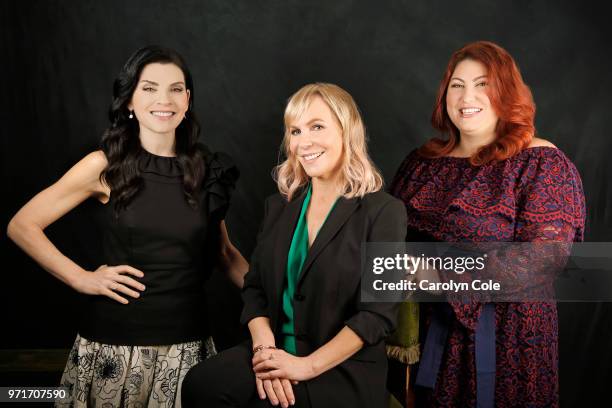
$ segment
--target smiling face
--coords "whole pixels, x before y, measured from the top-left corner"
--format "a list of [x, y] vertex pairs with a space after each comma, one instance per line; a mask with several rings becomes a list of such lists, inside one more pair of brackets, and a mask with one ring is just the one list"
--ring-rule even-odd
[[157, 62], [144, 66], [128, 107], [134, 114], [139, 123], [141, 136], [147, 133], [174, 135], [175, 130], [184, 118], [189, 105], [190, 91], [186, 89], [184, 74], [179, 67], [172, 63], [162, 64]]
[[474, 136], [488, 139], [494, 138], [498, 117], [491, 104], [487, 91], [488, 83], [486, 67], [480, 62], [472, 59], [466, 59], [457, 64], [449, 82], [446, 99], [446, 106], [448, 114], [453, 124], [458, 128], [461, 135]]
[[343, 146], [342, 129], [335, 116], [329, 107], [320, 96], [316, 95], [301, 115], [288, 125], [287, 130], [289, 134], [289, 150], [297, 159], [308, 176], [312, 178], [318, 178], [322, 180], [330, 180], [335, 178], [341, 165]]

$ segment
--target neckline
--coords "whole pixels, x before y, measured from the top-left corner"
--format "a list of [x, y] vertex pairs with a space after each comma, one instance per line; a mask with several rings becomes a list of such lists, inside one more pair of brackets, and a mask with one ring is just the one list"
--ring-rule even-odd
[[326, 222], [336, 205], [340, 197], [339, 195], [332, 204], [323, 221], [318, 227], [313, 240], [310, 244], [310, 236], [308, 228], [307, 212], [310, 204], [312, 192], [312, 184], [309, 184], [306, 196], [303, 201], [300, 215], [300, 219], [302, 219], [305, 224], [306, 235], [308, 247], [308, 251], [313, 246]]
[[162, 156], [154, 154], [143, 148], [139, 157], [140, 169], [143, 174], [152, 174], [157, 176], [162, 176], [162, 179], [158, 177], [155, 179], [164, 180], [171, 177], [173, 179], [178, 178], [184, 174], [182, 167], [177, 157], [173, 156]]
[[165, 159], [177, 159], [177, 157], [176, 155], [172, 156], [164, 156], [155, 154], [147, 150], [143, 147], [141, 146], [143, 152], [148, 155], [156, 158]]
[[[512, 156], [507, 159], [510, 159], [524, 153], [528, 151], [543, 150], [559, 151], [560, 149], [556, 147], [546, 146], [531, 146], [533, 147], [528, 147], [523, 149], [518, 152], [513, 156]], [[469, 160], [471, 156], [467, 157], [451, 156], [440, 156], [440, 157], [433, 159], [452, 159], [456, 160], [465, 161]]]

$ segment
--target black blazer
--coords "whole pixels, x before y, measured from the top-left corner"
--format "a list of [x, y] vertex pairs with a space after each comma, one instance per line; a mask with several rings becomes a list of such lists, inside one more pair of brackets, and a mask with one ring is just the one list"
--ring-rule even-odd
[[[364, 303], [360, 301], [361, 265], [361, 242], [403, 242], [406, 234], [406, 213], [404, 203], [381, 191], [360, 198], [348, 199], [340, 198], [320, 230], [309, 251], [297, 284], [294, 297], [294, 326], [298, 356], [306, 356], [329, 341], [346, 325], [362, 338], [365, 346], [345, 362], [306, 383], [313, 407], [328, 407], [360, 406], [369, 408], [387, 405], [385, 386], [387, 367], [384, 339], [394, 330], [398, 305], [393, 303]], [[242, 293], [244, 304], [241, 320], [244, 325], [255, 317], [264, 316], [269, 318], [275, 337], [279, 343], [282, 335], [280, 328], [283, 321], [282, 304], [282, 293], [285, 284], [288, 252], [305, 194], [303, 193], [289, 203], [277, 193], [266, 200], [265, 214]]]

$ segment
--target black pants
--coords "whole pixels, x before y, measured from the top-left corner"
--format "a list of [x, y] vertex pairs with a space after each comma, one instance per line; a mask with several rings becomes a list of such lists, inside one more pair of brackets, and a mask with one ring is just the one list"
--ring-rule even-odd
[[[255, 378], [251, 363], [252, 354], [249, 342], [244, 342], [194, 366], [187, 374], [182, 385], [182, 404], [185, 408], [200, 407], [250, 407], [272, 407], [268, 399], [261, 401], [256, 391]], [[293, 386], [296, 403], [293, 407], [306, 408], [311, 407], [305, 382]]]

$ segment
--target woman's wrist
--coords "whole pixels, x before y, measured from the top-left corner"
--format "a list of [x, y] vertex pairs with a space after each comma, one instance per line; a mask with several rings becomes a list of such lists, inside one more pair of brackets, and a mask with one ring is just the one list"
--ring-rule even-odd
[[67, 274], [65, 282], [73, 289], [80, 293], [82, 284], [84, 278], [87, 277], [87, 271], [81, 268], [75, 270], [68, 274]]
[[255, 342], [252, 350], [253, 354], [255, 354], [260, 351], [267, 349], [277, 349], [277, 347], [275, 345], [271, 344], [255, 344]]
[[249, 321], [248, 326], [250, 332], [252, 344], [253, 348], [260, 345], [265, 345], [276, 346], [275, 337], [270, 327], [269, 318], [261, 316], [253, 318]]
[[322, 372], [321, 367], [317, 367], [317, 365], [316, 358], [311, 354], [302, 358], [304, 359], [304, 360], [311, 374], [312, 378], [319, 376]]

